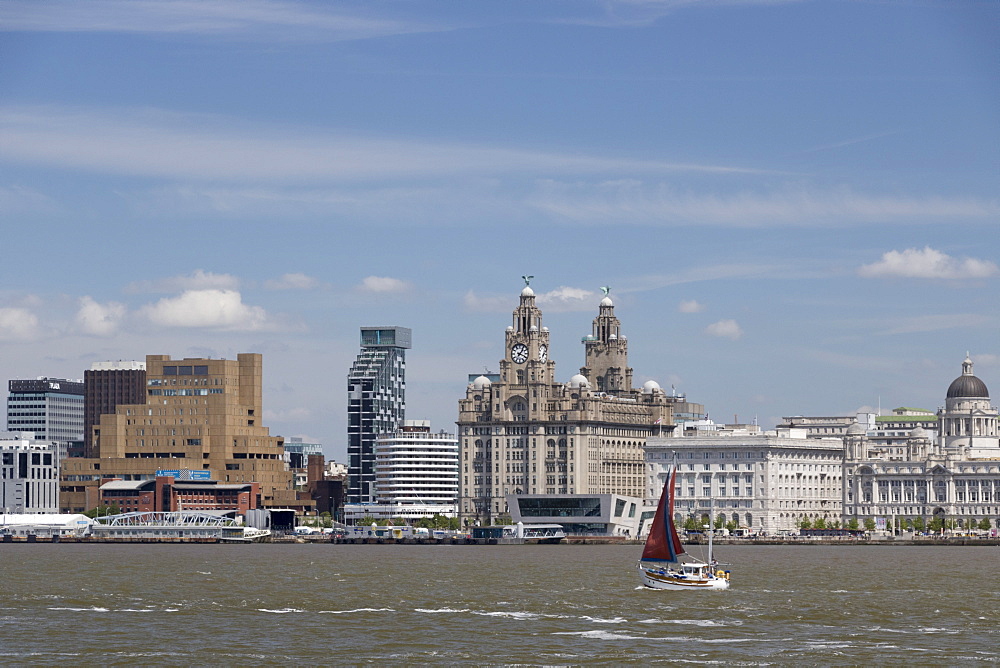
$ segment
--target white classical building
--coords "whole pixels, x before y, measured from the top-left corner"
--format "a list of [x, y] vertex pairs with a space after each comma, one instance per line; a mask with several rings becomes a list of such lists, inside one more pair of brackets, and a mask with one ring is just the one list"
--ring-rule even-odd
[[695, 436], [653, 437], [647, 440], [645, 451], [647, 475], [646, 506], [655, 507], [671, 464], [675, 458], [679, 467], [675, 497], [675, 521], [682, 525], [688, 517], [707, 520], [711, 509], [716, 516], [756, 533], [772, 534], [796, 530], [803, 519], [823, 519], [832, 522], [841, 520], [841, 485], [843, 449], [841, 438], [807, 438], [807, 429], [778, 429], [761, 433], [733, 430], [716, 433], [701, 431]]
[[5, 513], [35, 514], [40, 513], [59, 513], [59, 442], [47, 440], [36, 440], [34, 432], [0, 432], [0, 509]]
[[1000, 434], [997, 408], [992, 406], [986, 384], [974, 375], [972, 361], [967, 356], [962, 365], [962, 374], [951, 383], [947, 391], [945, 406], [937, 412], [938, 439], [920, 425], [913, 428], [906, 439], [887, 449], [874, 434], [857, 425], [848, 430], [844, 438], [845, 443], [843, 507], [845, 520], [882, 520], [887, 527], [899, 525], [905, 529], [919, 519], [925, 524], [934, 519], [953, 520], [964, 527], [988, 519], [994, 528], [1000, 525]]

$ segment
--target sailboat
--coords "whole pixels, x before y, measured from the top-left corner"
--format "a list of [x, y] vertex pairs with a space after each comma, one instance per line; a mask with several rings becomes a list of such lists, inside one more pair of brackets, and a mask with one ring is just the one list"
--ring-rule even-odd
[[638, 567], [643, 585], [650, 588], [672, 590], [709, 589], [721, 590], [729, 587], [729, 571], [717, 569], [712, 557], [712, 527], [709, 528], [708, 555], [707, 563], [695, 560], [686, 554], [675, 527], [673, 513], [677, 465], [675, 460], [663, 489], [659, 501]]

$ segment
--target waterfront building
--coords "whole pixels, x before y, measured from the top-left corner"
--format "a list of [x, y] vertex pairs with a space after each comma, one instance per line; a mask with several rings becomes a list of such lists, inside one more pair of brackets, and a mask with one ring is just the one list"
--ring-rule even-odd
[[468, 385], [465, 398], [460, 400], [458, 425], [461, 451], [460, 514], [470, 523], [489, 524], [508, 513], [509, 495], [589, 495], [612, 494], [642, 498], [645, 486], [643, 447], [650, 436], [669, 433], [674, 429], [673, 408], [686, 398], [666, 394], [654, 380], [646, 381], [640, 389], [632, 387], [634, 371], [628, 366], [627, 343], [609, 295], [602, 299], [590, 334], [582, 338], [585, 365], [567, 382], [558, 382], [555, 362], [550, 353], [550, 335], [527, 277], [504, 341], [505, 358], [500, 361], [499, 381], [482, 374]]
[[0, 432], [0, 508], [4, 513], [25, 514], [59, 513], [59, 445], [54, 441], [36, 439], [32, 432]]
[[458, 471], [459, 462], [458, 441], [454, 434], [442, 432], [432, 433], [429, 420], [405, 420], [399, 429], [391, 433], [379, 435], [376, 440], [376, 499], [373, 503], [347, 504], [343, 510], [349, 524], [367, 516], [376, 519], [405, 518], [409, 521], [436, 516], [456, 517], [459, 485]]
[[937, 413], [937, 438], [920, 424], [916, 425], [905, 440], [897, 440], [890, 449], [858, 424], [851, 428], [845, 438], [843, 506], [845, 521], [874, 519], [878, 525], [891, 529], [925, 526], [934, 519], [951, 521], [967, 529], [987, 519], [993, 528], [1000, 525], [1000, 437], [998, 411], [992, 404], [986, 384], [973, 374], [973, 363], [967, 356], [962, 365], [962, 374], [948, 386], [945, 404]]
[[84, 402], [83, 449], [82, 456], [91, 457], [95, 456], [93, 433], [94, 427], [100, 424], [100, 415], [114, 413], [117, 406], [128, 404], [137, 405], [145, 402], [146, 390], [146, 362], [136, 361], [105, 361], [93, 363], [90, 369], [84, 371]]
[[59, 445], [60, 459], [67, 456], [71, 441], [83, 441], [84, 425], [84, 385], [82, 381], [57, 378], [40, 377], [32, 380], [10, 380], [7, 404], [7, 430], [14, 432], [33, 432], [36, 439], [56, 441]]
[[202, 472], [178, 471], [176, 475], [157, 475], [153, 480], [108, 480], [102, 483], [99, 489], [100, 506], [117, 505], [122, 512], [199, 511], [231, 510], [240, 515], [245, 515], [247, 511], [257, 508], [257, 500], [260, 496], [259, 483], [253, 482], [226, 484], [189, 474]]
[[380, 434], [394, 432], [405, 418], [405, 350], [411, 348], [411, 329], [402, 327], [361, 327], [361, 350], [348, 375], [348, 488], [347, 499], [349, 503], [372, 503], [376, 501], [375, 480], [375, 439]]
[[751, 532], [767, 534], [796, 531], [802, 520], [840, 521], [842, 508], [841, 485], [843, 446], [840, 438], [808, 438], [806, 429], [780, 429], [759, 433], [731, 429], [715, 433], [702, 431], [694, 435], [649, 438], [646, 444], [647, 477], [646, 481], [644, 519], [652, 516], [675, 454], [678, 467], [674, 512], [678, 526], [683, 526], [688, 518], [694, 518], [699, 525], [706, 523], [710, 514]]
[[567, 534], [578, 536], [606, 536], [635, 537], [639, 535], [643, 509], [643, 499], [614, 494], [579, 495], [508, 495], [507, 500], [513, 523], [536, 524], [559, 524]]
[[95, 457], [66, 459], [62, 464], [62, 508], [78, 512], [94, 507], [98, 501], [97, 488], [105, 477], [126, 480], [152, 480], [161, 469], [187, 469], [206, 472], [211, 479], [226, 483], [259, 483], [262, 507], [311, 508], [311, 502], [299, 501], [292, 486], [292, 477], [283, 460], [283, 439], [269, 435], [269, 429], [260, 424], [262, 413], [262, 355], [254, 353], [240, 353], [235, 360], [200, 358], [172, 359], [167, 355], [147, 355], [146, 360], [147, 389], [144, 403], [117, 405], [114, 414], [103, 414], [94, 430]]
[[459, 466], [458, 441], [454, 434], [444, 432], [432, 433], [429, 420], [406, 420], [396, 432], [379, 435], [376, 441], [376, 495], [379, 503], [420, 505], [427, 506], [429, 516], [438, 513], [449, 516], [455, 516], [459, 482], [458, 476]]

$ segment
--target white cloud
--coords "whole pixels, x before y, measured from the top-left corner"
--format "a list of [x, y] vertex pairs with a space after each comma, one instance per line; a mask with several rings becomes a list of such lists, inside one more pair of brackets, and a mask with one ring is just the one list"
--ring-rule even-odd
[[729, 319], [726, 319], [713, 323], [706, 327], [705, 331], [707, 335], [723, 338], [727, 338], [735, 341], [742, 337], [743, 331], [735, 320]]
[[175, 293], [180, 291], [213, 289], [224, 290], [235, 290], [239, 288], [240, 281], [237, 277], [227, 274], [218, 274], [198, 269], [187, 275], [182, 275], [160, 279], [135, 282], [126, 286], [125, 291], [132, 293]]
[[830, 190], [791, 188], [764, 192], [746, 191], [719, 194], [679, 191], [663, 182], [646, 182], [635, 179], [620, 179], [606, 182], [559, 182], [552, 180], [539, 181], [537, 191], [527, 202], [535, 208], [568, 220], [596, 224], [639, 224], [661, 226], [673, 226], [699, 224], [752, 228], [790, 226], [814, 227], [831, 225], [842, 226], [874, 221], [907, 224], [939, 222], [943, 219], [971, 219], [994, 220], [1000, 213], [1000, 201], [967, 197], [919, 197], [871, 195], [844, 188]]
[[513, 310], [515, 303], [509, 295], [501, 295], [481, 296], [476, 294], [473, 290], [469, 290], [463, 297], [463, 303], [467, 310], [479, 312], [488, 312], [493, 313]]
[[1000, 269], [994, 262], [970, 258], [957, 259], [927, 246], [923, 250], [912, 248], [901, 251], [892, 250], [884, 253], [880, 261], [859, 268], [858, 273], [861, 277], [871, 278], [894, 277], [943, 279], [957, 279], [984, 278], [996, 275]]
[[85, 334], [97, 336], [109, 336], [117, 331], [126, 313], [125, 305], [115, 302], [110, 302], [103, 304], [98, 303], [89, 296], [85, 296], [79, 299], [80, 306], [75, 319], [76, 327]]
[[410, 284], [405, 281], [399, 279], [388, 277], [369, 276], [364, 279], [359, 287], [360, 290], [373, 293], [400, 293], [409, 291], [411, 288]]
[[264, 328], [267, 324], [267, 314], [263, 308], [244, 304], [240, 293], [233, 290], [207, 289], [209, 290], [189, 290], [176, 297], [164, 298], [155, 303], [143, 307], [141, 311], [146, 318], [154, 324], [163, 326], [205, 328], [232, 330], [256, 330]]
[[596, 292], [589, 290], [565, 286], [561, 286], [553, 290], [535, 295], [538, 305], [550, 311], [561, 312], [588, 310], [597, 308]]
[[295, 273], [287, 273], [277, 279], [269, 279], [264, 282], [264, 288], [274, 290], [306, 290], [315, 288], [319, 285], [319, 281], [315, 278], [302, 273], [297, 272]]
[[38, 330], [38, 318], [34, 313], [27, 309], [15, 307], [0, 308], [0, 340], [30, 340], [37, 336]]
[[271, 185], [292, 183], [300, 189], [312, 180], [336, 183], [367, 181], [382, 183], [393, 177], [408, 176], [426, 180], [435, 177], [510, 174], [522, 179], [525, 174], [672, 172], [733, 173], [761, 173], [757, 170], [728, 166], [676, 163], [550, 153], [507, 147], [337, 134], [321, 128], [304, 128], [296, 132], [282, 126], [254, 125], [234, 118], [203, 114], [184, 114], [152, 109], [116, 111], [40, 106], [0, 106], [0, 152], [7, 160], [100, 172], [177, 179], [204, 179], [222, 182], [256, 181]]
[[678, 311], [682, 313], [696, 313], [704, 311], [706, 307], [695, 300], [684, 300], [679, 303], [678, 307]]

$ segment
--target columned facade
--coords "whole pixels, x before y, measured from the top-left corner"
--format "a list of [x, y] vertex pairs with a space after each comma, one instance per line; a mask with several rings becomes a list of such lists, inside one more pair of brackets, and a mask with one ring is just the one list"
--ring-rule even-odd
[[641, 498], [645, 487], [643, 447], [648, 437], [673, 430], [673, 401], [651, 380], [639, 389], [631, 388], [632, 370], [628, 365], [626, 344], [610, 298], [602, 300], [591, 334], [583, 338], [585, 366], [567, 382], [557, 382], [555, 361], [550, 357], [549, 334], [528, 279], [504, 335], [505, 356], [500, 362], [499, 382], [480, 375], [467, 388], [465, 399], [460, 400], [458, 425], [461, 453], [461, 481], [460, 512], [466, 522], [488, 523], [508, 514], [506, 495], [615, 494]]

